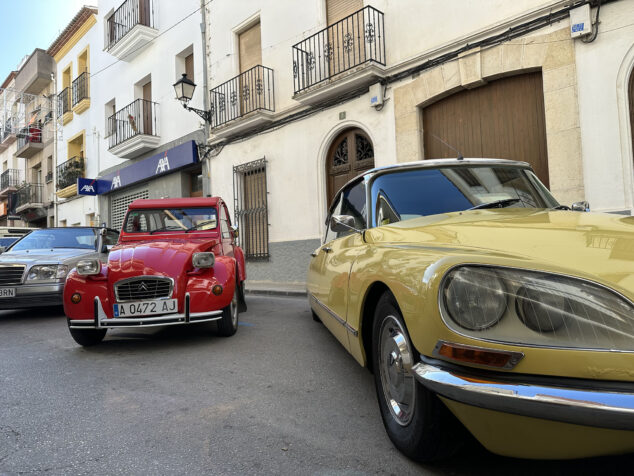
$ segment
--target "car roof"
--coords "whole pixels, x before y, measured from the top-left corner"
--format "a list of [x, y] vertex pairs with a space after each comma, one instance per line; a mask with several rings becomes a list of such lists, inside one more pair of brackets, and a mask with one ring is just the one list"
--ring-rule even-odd
[[129, 209], [159, 208], [174, 207], [214, 207], [218, 205], [218, 203], [222, 201], [220, 197], [194, 197], [190, 198], [177, 198], [155, 199], [139, 199], [135, 200], [129, 205]]

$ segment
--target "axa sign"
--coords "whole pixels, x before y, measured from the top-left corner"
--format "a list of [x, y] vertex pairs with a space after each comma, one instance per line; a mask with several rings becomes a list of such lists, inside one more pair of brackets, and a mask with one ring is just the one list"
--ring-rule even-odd
[[87, 185], [82, 186], [80, 190], [80, 192], [87, 194], [96, 194], [96, 191], [94, 186], [89, 184], [85, 184]]
[[169, 159], [166, 152], [164, 157], [159, 160], [156, 169], [155, 174], [158, 174], [163, 173], [170, 170], [170, 166]]
[[78, 193], [80, 195], [96, 195], [100, 194], [105, 193], [110, 190], [110, 181], [86, 178], [81, 178], [81, 177], [77, 179]]

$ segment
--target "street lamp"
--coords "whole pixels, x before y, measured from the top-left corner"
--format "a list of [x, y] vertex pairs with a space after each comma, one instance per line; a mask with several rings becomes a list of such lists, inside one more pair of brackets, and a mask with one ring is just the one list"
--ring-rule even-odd
[[187, 105], [192, 98], [196, 85], [193, 81], [188, 78], [186, 73], [183, 73], [181, 78], [173, 85], [176, 93], [176, 97], [182, 104], [184, 108], [197, 114], [207, 122], [211, 123], [211, 111], [207, 111], [194, 108]]

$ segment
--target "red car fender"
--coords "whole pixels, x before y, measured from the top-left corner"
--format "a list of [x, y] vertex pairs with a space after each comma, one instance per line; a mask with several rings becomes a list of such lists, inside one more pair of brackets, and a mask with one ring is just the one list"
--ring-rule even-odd
[[[194, 274], [189, 275], [185, 292], [190, 294], [190, 312], [203, 312], [213, 310], [219, 310], [229, 305], [232, 299], [235, 288], [236, 278], [236, 260], [228, 256], [216, 256], [216, 260], [213, 268], [207, 272]], [[222, 286], [222, 291], [220, 295], [213, 294], [213, 288], [218, 285]]]
[[238, 266], [239, 280], [241, 282], [246, 281], [246, 269], [245, 262], [244, 253], [241, 247], [236, 246], [234, 249], [234, 255]]
[[[64, 288], [63, 299], [64, 311], [67, 317], [71, 319], [94, 319], [94, 301], [95, 297], [99, 297], [103, 308], [107, 312], [111, 308], [108, 294], [107, 267], [103, 266], [100, 275], [92, 276], [80, 276], [74, 269], [68, 274]], [[81, 300], [76, 304], [71, 301], [72, 294], [80, 294]]]

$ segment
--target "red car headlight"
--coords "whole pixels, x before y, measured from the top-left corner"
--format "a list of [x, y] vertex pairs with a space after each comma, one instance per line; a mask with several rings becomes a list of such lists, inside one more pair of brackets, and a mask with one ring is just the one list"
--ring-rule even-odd
[[199, 252], [193, 254], [192, 261], [193, 266], [199, 268], [210, 268], [214, 267], [215, 261], [215, 255], [211, 252]]

